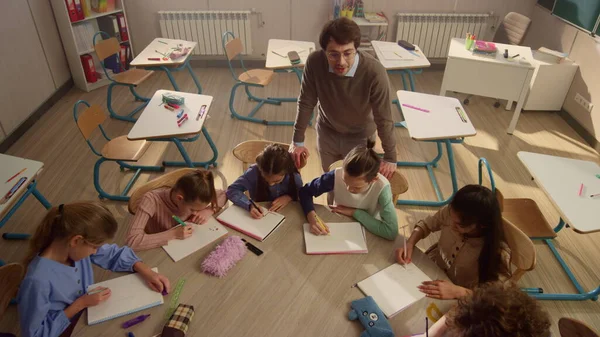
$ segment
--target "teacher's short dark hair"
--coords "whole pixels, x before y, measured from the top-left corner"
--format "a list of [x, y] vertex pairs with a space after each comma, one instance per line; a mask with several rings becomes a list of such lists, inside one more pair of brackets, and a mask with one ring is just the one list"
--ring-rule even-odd
[[359, 48], [361, 41], [361, 35], [359, 26], [351, 19], [344, 17], [329, 21], [325, 24], [320, 34], [319, 41], [320, 45], [323, 50], [326, 50], [328, 43], [332, 39], [337, 43], [342, 45], [352, 43], [354, 44], [355, 48]]

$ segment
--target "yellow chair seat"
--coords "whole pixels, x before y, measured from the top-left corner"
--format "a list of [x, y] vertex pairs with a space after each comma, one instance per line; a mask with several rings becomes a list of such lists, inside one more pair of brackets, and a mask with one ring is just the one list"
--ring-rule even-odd
[[150, 143], [145, 140], [138, 140], [134, 141], [128, 140], [126, 136], [120, 136], [113, 139], [104, 145], [101, 152], [102, 156], [108, 159], [112, 160], [133, 161], [137, 161], [146, 151], [150, 144]]
[[260, 69], [255, 69], [242, 73], [238, 77], [241, 82], [254, 84], [258, 84], [264, 86], [268, 85], [271, 82], [274, 75], [274, 72], [270, 70]]
[[121, 83], [134, 85], [138, 85], [148, 78], [154, 72], [148, 70], [133, 68], [135, 69], [130, 69], [124, 72], [116, 74], [112, 78], [117, 82]]

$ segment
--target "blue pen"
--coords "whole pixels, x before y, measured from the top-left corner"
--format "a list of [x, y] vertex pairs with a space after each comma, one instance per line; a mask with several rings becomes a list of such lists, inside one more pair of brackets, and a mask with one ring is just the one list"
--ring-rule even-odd
[[127, 335], [127, 337], [135, 337], [133, 333], [132, 332], [128, 332]]
[[182, 117], [184, 113], [184, 112], [183, 108], [177, 115], [177, 117], [178, 119]]

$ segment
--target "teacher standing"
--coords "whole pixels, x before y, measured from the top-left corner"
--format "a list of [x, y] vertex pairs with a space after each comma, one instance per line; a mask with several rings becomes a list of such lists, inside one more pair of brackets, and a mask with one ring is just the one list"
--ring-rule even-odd
[[323, 171], [327, 172], [332, 163], [343, 158], [353, 148], [358, 145], [366, 145], [367, 139], [376, 140], [376, 131], [382, 142], [384, 155], [380, 168], [380, 173], [388, 178], [392, 176], [396, 168], [396, 155], [394, 131], [394, 125], [391, 115], [390, 88], [387, 73], [383, 66], [373, 56], [358, 51], [361, 39], [360, 29], [356, 23], [346, 17], [327, 22], [323, 28], [319, 38], [321, 49], [310, 54], [305, 65], [297, 107], [297, 114], [294, 126], [293, 142], [289, 149], [298, 165], [302, 156], [309, 156], [308, 149], [304, 146], [305, 132], [315, 106], [319, 106], [316, 120], [317, 148], [320, 155]]

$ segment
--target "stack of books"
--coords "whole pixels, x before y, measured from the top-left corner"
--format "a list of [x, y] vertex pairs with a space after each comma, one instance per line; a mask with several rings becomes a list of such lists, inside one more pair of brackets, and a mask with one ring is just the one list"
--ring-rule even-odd
[[364, 15], [364, 17], [368, 22], [373, 23], [386, 23], [387, 21], [386, 17], [381, 13], [365, 12]]
[[497, 49], [496, 45], [492, 42], [488, 42], [480, 40], [476, 41], [473, 49], [473, 53], [479, 55], [484, 56], [495, 57], [497, 53]]

